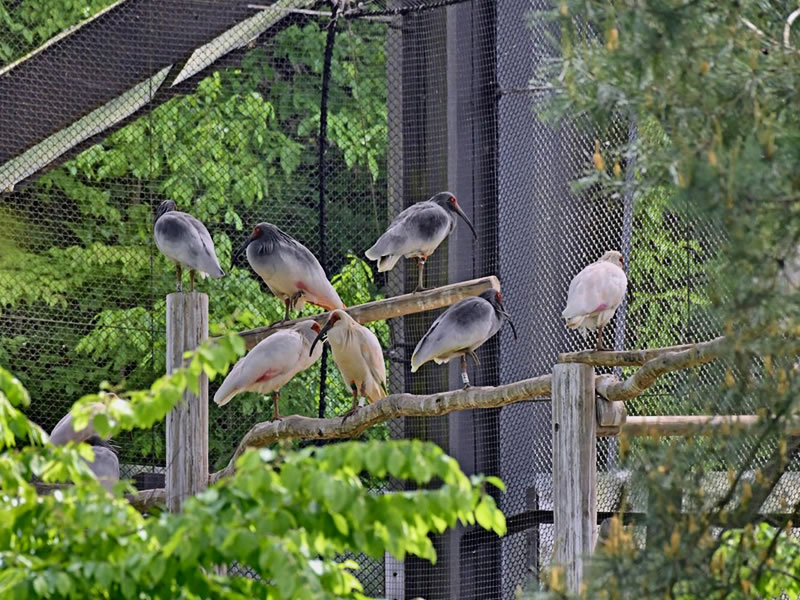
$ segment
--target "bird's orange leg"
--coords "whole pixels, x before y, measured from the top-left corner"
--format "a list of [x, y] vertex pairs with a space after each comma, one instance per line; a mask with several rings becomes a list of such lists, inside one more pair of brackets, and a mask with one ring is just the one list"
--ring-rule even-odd
[[602, 350], [602, 336], [603, 328], [601, 325], [598, 329], [597, 340], [596, 350], [598, 351]]
[[359, 409], [358, 402], [358, 388], [353, 381], [350, 386], [353, 394], [352, 408], [343, 415], [342, 424], [349, 417], [353, 415]]
[[279, 390], [272, 392], [273, 408], [273, 420], [280, 420], [281, 418], [279, 411]]
[[467, 371], [467, 363], [466, 354], [462, 354], [461, 359], [461, 376], [463, 384], [463, 388], [466, 389], [470, 387], [469, 377]]

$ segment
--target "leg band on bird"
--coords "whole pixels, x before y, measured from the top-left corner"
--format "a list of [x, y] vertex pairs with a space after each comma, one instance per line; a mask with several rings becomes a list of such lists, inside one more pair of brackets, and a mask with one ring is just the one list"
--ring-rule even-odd
[[467, 365], [466, 354], [461, 356], [461, 376], [463, 384], [464, 389], [470, 387], [469, 377], [467, 371]]

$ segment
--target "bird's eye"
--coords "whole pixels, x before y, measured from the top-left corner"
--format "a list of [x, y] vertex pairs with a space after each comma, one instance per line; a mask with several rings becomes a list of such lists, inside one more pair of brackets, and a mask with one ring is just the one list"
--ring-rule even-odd
[[260, 235], [261, 233], [261, 231], [260, 227], [256, 226], [253, 231], [253, 235], [256, 236]]

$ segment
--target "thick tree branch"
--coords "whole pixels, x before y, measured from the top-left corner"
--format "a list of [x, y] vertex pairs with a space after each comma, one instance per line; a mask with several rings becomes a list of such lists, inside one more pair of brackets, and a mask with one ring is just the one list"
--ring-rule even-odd
[[283, 439], [331, 439], [354, 438], [373, 425], [403, 416], [437, 416], [460, 410], [499, 407], [549, 394], [551, 386], [551, 374], [496, 387], [478, 387], [423, 396], [407, 394], [394, 394], [362, 408], [345, 420], [338, 418], [320, 419], [294, 415], [275, 421], [265, 422], [254, 425], [241, 441], [229, 463], [224, 469], [210, 476], [210, 484], [233, 473], [235, 462], [248, 447], [262, 447]]
[[588, 364], [596, 366], [641, 366], [650, 361], [663, 355], [692, 349], [700, 345], [724, 339], [721, 337], [711, 341], [698, 344], [686, 344], [667, 347], [640, 350], [620, 351], [600, 351], [590, 350], [558, 354], [558, 363], [570, 363], [574, 362]]
[[678, 351], [672, 351], [649, 360], [629, 378], [623, 382], [613, 375], [599, 375], [596, 382], [596, 392], [610, 401], [622, 401], [629, 400], [638, 396], [655, 383], [658, 378], [667, 373], [696, 366], [710, 362], [719, 357], [725, 348], [726, 341], [724, 337], [719, 337], [709, 341], [696, 344], [686, 349]]
[[[360, 323], [382, 320], [433, 310], [449, 306], [465, 298], [476, 296], [490, 288], [501, 290], [499, 280], [494, 275], [473, 280], [448, 285], [416, 293], [412, 293], [367, 303], [349, 308], [346, 312]], [[312, 319], [322, 324], [327, 318], [327, 312], [316, 315], [241, 332], [240, 335], [245, 339], [247, 350], [251, 349], [259, 342], [278, 330], [289, 327], [304, 320]]]

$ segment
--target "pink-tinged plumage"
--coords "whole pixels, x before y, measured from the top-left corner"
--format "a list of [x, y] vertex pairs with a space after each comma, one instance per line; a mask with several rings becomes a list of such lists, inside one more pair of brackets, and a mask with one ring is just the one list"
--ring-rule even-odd
[[279, 330], [259, 343], [244, 357], [239, 360], [230, 372], [214, 396], [214, 402], [221, 406], [226, 404], [236, 395], [244, 392], [251, 391], [262, 394], [273, 393], [274, 418], [279, 418], [277, 404], [279, 390], [295, 376], [309, 367], [320, 358], [322, 350], [321, 346], [311, 353], [311, 346], [320, 329], [319, 325], [312, 321], [304, 321], [288, 329]]
[[315, 341], [315, 345], [327, 332], [327, 340], [331, 347], [334, 360], [346, 385], [353, 391], [353, 409], [349, 414], [356, 410], [359, 394], [372, 403], [386, 396], [386, 372], [382, 349], [378, 340], [374, 333], [354, 320], [343, 310], [334, 310]]
[[613, 317], [624, 298], [627, 287], [627, 278], [623, 269], [624, 261], [621, 253], [617, 251], [607, 251], [600, 259], [586, 267], [574, 277], [569, 286], [567, 305], [562, 314], [568, 328], [579, 329], [585, 339], [588, 330], [598, 330], [597, 350], [602, 346], [602, 329]]
[[252, 234], [237, 251], [236, 255], [245, 250], [249, 264], [262, 279], [273, 293], [284, 302], [286, 308], [284, 319], [288, 319], [290, 309], [302, 310], [306, 302], [331, 310], [344, 307], [343, 303], [327, 277], [321, 265], [309, 250], [299, 242], [270, 223], [259, 223], [254, 229]]

